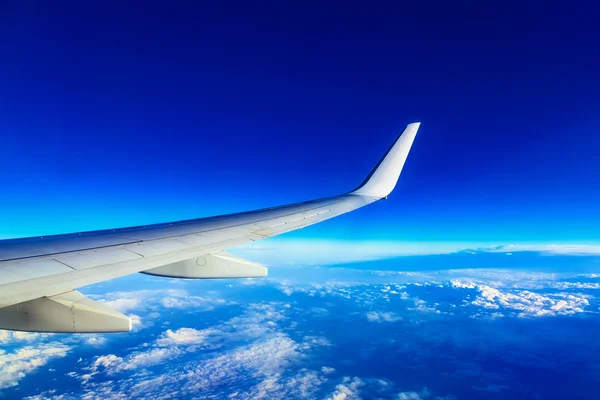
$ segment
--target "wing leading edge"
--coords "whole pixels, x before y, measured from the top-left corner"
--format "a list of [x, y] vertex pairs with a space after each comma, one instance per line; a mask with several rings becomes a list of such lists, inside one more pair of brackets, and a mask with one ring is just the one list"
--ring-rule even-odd
[[[215, 217], [129, 228], [0, 241], [0, 329], [6, 329], [51, 332], [88, 332], [101, 331], [82, 314], [76, 326], [73, 313], [73, 330], [67, 322], [57, 321], [50, 323], [47, 314], [40, 310], [62, 310], [59, 305], [82, 304], [89, 315], [101, 315], [108, 320], [115, 319], [110, 331], [128, 331], [131, 325], [122, 322], [124, 315], [108, 312], [102, 304], [91, 301], [74, 289], [84, 286], [139, 272], [162, 276], [198, 279], [265, 276], [267, 272], [263, 266], [228, 254], [224, 250], [250, 242], [292, 231], [338, 216], [387, 197], [396, 185], [420, 124], [409, 124], [361, 185], [353, 191], [342, 195], [283, 206]], [[62, 311], [52, 311], [53, 318], [65, 318]]]

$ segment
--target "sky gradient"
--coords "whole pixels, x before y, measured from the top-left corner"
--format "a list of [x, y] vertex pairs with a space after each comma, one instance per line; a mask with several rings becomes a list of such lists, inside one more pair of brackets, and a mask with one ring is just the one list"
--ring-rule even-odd
[[250, 210], [344, 193], [358, 186], [408, 122], [422, 122], [398, 185], [388, 199], [307, 229], [232, 249], [232, 253], [269, 266], [268, 278], [187, 280], [135, 274], [78, 288], [84, 295], [132, 318], [133, 332], [109, 334], [61, 334], [0, 331], [0, 399], [37, 400], [147, 398], [478, 400], [531, 399], [597, 399], [600, 391], [600, 324], [599, 151], [600, 97], [599, 7], [593, 3], [511, 2], [369, 2], [239, 2], [48, 2], [25, 0], [0, 4], [0, 229], [0, 239], [140, 225]]
[[195, 4], [168, 7], [163, 3], [144, 2], [123, 8], [109, 7], [108, 3], [47, 5], [42, 2], [12, 2], [0, 11], [0, 52], [0, 133], [3, 141], [0, 147], [0, 238], [4, 238], [108, 228], [206, 216], [265, 207], [341, 193], [358, 185], [407, 123], [423, 122], [399, 183], [389, 200], [309, 229], [289, 234], [289, 238], [502, 244], [515, 243], [598, 243], [600, 186], [596, 184], [598, 174], [600, 65], [593, 9], [575, 10], [532, 1], [516, 11], [495, 3], [468, 2], [463, 5], [410, 5], [364, 9], [359, 6], [306, 8], [274, 3], [248, 6]]

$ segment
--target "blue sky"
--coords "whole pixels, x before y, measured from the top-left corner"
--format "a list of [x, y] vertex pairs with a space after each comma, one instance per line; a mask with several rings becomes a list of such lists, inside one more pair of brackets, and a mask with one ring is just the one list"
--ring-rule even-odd
[[534, 0], [514, 7], [505, 2], [378, 3], [369, 7], [356, 3], [224, 2], [72, 2], [13, 1], [0, 6], [0, 239], [144, 224], [248, 210], [338, 194], [357, 187], [407, 123], [423, 122], [396, 190], [384, 201], [313, 227], [230, 251], [269, 266], [269, 278], [250, 280], [177, 280], [137, 274], [81, 288], [84, 294], [132, 317], [132, 333], [79, 335], [0, 331], [0, 398], [42, 399], [196, 397], [438, 400], [528, 398], [596, 398], [600, 387], [599, 344], [592, 336], [599, 330], [600, 251], [599, 118], [600, 63], [596, 4], [578, 8]]
[[407, 122], [423, 122], [399, 185], [388, 201], [289, 236], [298, 239], [386, 240], [399, 242], [484, 244], [533, 243], [596, 243], [598, 238], [600, 187], [595, 182], [600, 171], [598, 98], [600, 61], [591, 10], [531, 2], [516, 9], [499, 3], [468, 2], [461, 5], [409, 5], [366, 8], [344, 1], [345, 7], [323, 6], [318, 8], [269, 3], [249, 6], [193, 3], [170, 8], [161, 2], [115, 7], [106, 2], [59, 7], [41, 2], [16, 2], [3, 6], [1, 17], [0, 68], [0, 169], [0, 235], [5, 238], [132, 225], [212, 215], [288, 203], [344, 192], [358, 185]]

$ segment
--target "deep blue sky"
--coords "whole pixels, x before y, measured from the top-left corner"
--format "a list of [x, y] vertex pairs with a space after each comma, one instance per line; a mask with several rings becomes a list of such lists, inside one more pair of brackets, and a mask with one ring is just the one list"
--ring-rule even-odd
[[132, 225], [239, 211], [336, 194], [357, 186], [407, 122], [423, 122], [399, 185], [388, 201], [292, 236], [431, 241], [588, 242], [598, 239], [600, 150], [600, 65], [598, 11], [591, 3], [581, 2], [576, 10], [539, 1], [513, 7], [505, 2], [469, 2], [460, 4], [406, 3], [368, 8], [347, 2], [321, 4], [279, 2], [254, 4], [156, 3], [89, 2], [55, 3], [16, 0], [0, 7], [0, 188], [0, 238]]

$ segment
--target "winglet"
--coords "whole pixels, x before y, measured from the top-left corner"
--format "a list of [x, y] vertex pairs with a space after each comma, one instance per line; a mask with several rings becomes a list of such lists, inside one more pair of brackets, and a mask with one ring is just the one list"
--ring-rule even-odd
[[350, 193], [355, 194], [371, 196], [381, 198], [386, 198], [393, 190], [398, 180], [403, 167], [418, 130], [420, 122], [408, 124], [400, 136], [360, 186]]

